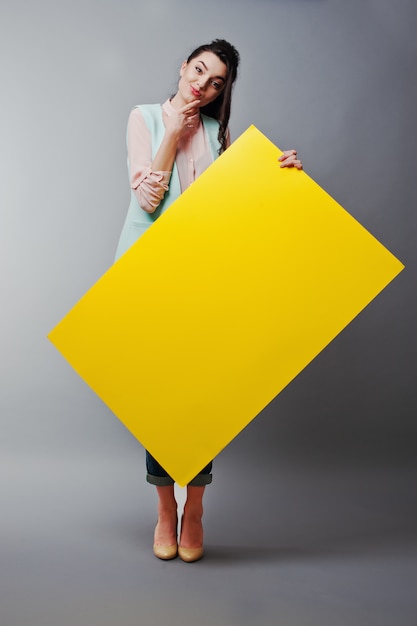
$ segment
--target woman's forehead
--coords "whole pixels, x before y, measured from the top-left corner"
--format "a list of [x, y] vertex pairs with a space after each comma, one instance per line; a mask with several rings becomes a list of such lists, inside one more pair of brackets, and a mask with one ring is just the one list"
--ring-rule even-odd
[[217, 55], [210, 51], [203, 51], [191, 60], [197, 62], [201, 62], [205, 66], [208, 71], [213, 72], [217, 76], [222, 77], [226, 77], [227, 72], [227, 68], [225, 64]]

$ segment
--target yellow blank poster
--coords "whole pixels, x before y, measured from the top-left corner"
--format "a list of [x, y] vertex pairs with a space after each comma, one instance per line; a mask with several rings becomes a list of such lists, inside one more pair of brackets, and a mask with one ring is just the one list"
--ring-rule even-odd
[[303, 171], [280, 168], [277, 159], [282, 152], [252, 125], [155, 223], [84, 296], [48, 336], [70, 364], [180, 485], [185, 485], [206, 465], [361, 311], [403, 268], [402, 264]]

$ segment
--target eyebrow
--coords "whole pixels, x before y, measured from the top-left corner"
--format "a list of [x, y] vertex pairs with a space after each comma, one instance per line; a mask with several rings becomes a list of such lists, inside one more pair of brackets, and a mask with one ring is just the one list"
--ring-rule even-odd
[[[207, 66], [202, 60], [198, 60], [198, 62], [202, 64], [206, 70], [207, 71], [208, 71], [208, 67]], [[213, 78], [216, 78], [222, 80], [224, 82], [225, 82], [225, 78], [221, 76], [216, 76]]]

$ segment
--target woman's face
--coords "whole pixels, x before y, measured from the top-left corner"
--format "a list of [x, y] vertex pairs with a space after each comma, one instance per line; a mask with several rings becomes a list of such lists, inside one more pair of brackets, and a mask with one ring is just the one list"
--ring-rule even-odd
[[178, 94], [186, 104], [195, 100], [199, 100], [198, 107], [202, 107], [208, 104], [217, 98], [224, 88], [227, 72], [226, 65], [213, 53], [209, 51], [205, 51], [188, 62], [184, 61], [181, 67], [178, 88]]

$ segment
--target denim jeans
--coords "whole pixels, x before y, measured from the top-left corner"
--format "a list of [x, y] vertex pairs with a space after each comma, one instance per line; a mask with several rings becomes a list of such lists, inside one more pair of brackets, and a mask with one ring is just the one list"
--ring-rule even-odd
[[[146, 452], [147, 483], [148, 482], [153, 485], [162, 486], [174, 485], [174, 481], [156, 460], [147, 450]], [[202, 486], [212, 483], [212, 477], [211, 473], [212, 467], [212, 461], [207, 466], [203, 468], [199, 474], [188, 484], [192, 486]]]

